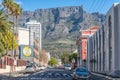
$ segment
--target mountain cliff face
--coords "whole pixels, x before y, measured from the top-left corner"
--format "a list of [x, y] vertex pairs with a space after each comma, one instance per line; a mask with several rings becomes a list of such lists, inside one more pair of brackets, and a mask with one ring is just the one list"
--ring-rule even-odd
[[80, 29], [85, 29], [93, 25], [101, 25], [101, 24], [104, 20], [105, 16], [101, 14], [97, 13], [90, 14], [84, 11], [84, 10], [82, 6], [73, 6], [71, 7], [62, 7], [58, 8], [42, 9], [38, 9], [33, 12], [28, 11], [24, 11], [22, 15], [20, 16], [19, 21], [19, 26], [24, 27], [25, 27], [24, 24], [26, 21], [26, 19], [31, 18], [31, 17], [36, 19], [37, 21], [41, 22], [42, 26], [43, 34], [43, 38], [47, 40], [57, 40], [62, 38], [63, 39], [70, 39], [74, 40], [76, 39], [76, 35], [77, 35]]

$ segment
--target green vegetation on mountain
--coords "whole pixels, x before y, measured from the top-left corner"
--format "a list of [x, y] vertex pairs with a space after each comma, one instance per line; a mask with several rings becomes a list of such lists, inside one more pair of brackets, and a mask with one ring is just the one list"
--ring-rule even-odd
[[43, 44], [42, 47], [47, 51], [48, 51], [55, 56], [54, 54], [58, 53], [58, 54], [66, 50], [69, 53], [71, 50], [71, 44], [73, 44], [72, 49], [73, 50], [75, 50], [76, 46], [76, 39], [80, 29], [86, 29], [92, 26], [98, 25], [96, 26], [101, 26], [102, 22], [104, 22], [105, 16], [105, 15], [98, 13], [88, 13], [84, 10], [83, 6], [71, 6], [69, 7], [60, 7], [56, 8], [42, 9], [36, 9], [34, 12], [30, 11], [24, 11], [22, 14], [19, 19], [19, 23], [18, 23], [20, 27], [25, 27], [25, 25], [24, 25], [27, 19], [32, 18], [36, 19], [38, 21], [42, 24], [42, 33], [43, 31], [42, 38], [43, 36], [42, 40]]

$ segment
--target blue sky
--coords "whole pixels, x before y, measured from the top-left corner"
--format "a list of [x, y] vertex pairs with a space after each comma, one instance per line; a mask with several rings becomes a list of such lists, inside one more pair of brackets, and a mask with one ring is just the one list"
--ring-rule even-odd
[[120, 2], [120, 0], [14, 0], [21, 5], [24, 11], [25, 10], [34, 11], [35, 9], [39, 9], [43, 8], [41, 9], [48, 8], [62, 7], [67, 6], [79, 6], [83, 5], [85, 10], [88, 12], [98, 12], [106, 14], [105, 13], [107, 12], [114, 2]]

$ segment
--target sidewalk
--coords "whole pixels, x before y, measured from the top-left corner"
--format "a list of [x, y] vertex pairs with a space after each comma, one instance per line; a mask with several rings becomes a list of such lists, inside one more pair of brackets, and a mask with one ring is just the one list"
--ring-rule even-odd
[[9, 73], [4, 73], [0, 74], [0, 78], [3, 77], [17, 77], [23, 75], [25, 72], [25, 70], [21, 70], [23, 71], [17, 71]]
[[109, 80], [120, 80], [120, 78], [114, 78], [110, 76], [105, 75], [98, 73], [92, 72], [91, 74], [98, 76], [103, 77]]

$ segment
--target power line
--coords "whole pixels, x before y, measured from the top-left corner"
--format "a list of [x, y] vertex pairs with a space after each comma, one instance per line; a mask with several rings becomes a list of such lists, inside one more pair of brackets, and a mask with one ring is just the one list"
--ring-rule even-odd
[[102, 5], [101, 3], [101, 8], [100, 6], [99, 11], [102, 11], [105, 6], [105, 5], [107, 1], [108, 0], [104, 0], [103, 3]]
[[103, 0], [102, 0], [97, 3], [99, 4], [96, 4], [95, 8], [96, 6], [95, 10], [96, 12], [100, 11], [98, 10], [100, 7], [100, 5], [104, 3]]
[[95, 11], [99, 10], [101, 3], [102, 5], [103, 0], [99, 0], [101, 1], [96, 5]]
[[98, 1], [96, 0], [95, 1], [93, 0], [93, 3], [92, 1], [91, 5], [89, 9], [89, 13], [90, 12], [94, 9], [94, 6], [95, 8]]

